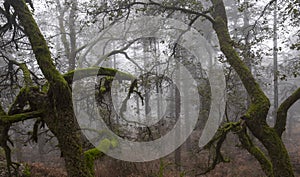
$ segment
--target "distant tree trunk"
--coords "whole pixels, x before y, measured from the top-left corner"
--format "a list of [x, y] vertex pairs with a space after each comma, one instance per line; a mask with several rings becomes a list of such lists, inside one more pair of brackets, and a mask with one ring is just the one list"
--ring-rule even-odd
[[[180, 66], [179, 61], [180, 63], [180, 58], [181, 56], [178, 57], [176, 63], [175, 80], [175, 95], [174, 99], [175, 113], [175, 120], [178, 121], [180, 116], [181, 109], [181, 105], [180, 94], [179, 90], [181, 86], [181, 80], [180, 75], [181, 69], [180, 71]], [[181, 147], [178, 147], [175, 151], [175, 164], [177, 165], [177, 169], [180, 170], [181, 170]], [[176, 130], [175, 135], [175, 142], [178, 141], [179, 141], [181, 135], [181, 131], [180, 127]], [[181, 51], [179, 48], [179, 51], [175, 51], [180, 53], [178, 54], [181, 55]], [[177, 144], [176, 142], [175, 144]]]
[[76, 55], [76, 49], [77, 51], [76, 42], [76, 30], [75, 26], [76, 26], [75, 22], [76, 18], [76, 14], [78, 2], [77, 0], [72, 0], [71, 3], [72, 3], [70, 11], [69, 20], [70, 38], [70, 55], [68, 59], [69, 63], [69, 67], [68, 71], [74, 70], [75, 69]]
[[[19, 141], [23, 141], [22, 140], [19, 134], [16, 131], [14, 132], [15, 140], [16, 155], [16, 159], [18, 162], [22, 162], [23, 158], [22, 150], [22, 146], [23, 146], [21, 142]], [[16, 130], [20, 130], [21, 129], [19, 125], [18, 124], [14, 126]]]
[[64, 19], [65, 13], [67, 9], [65, 6], [64, 9], [61, 5], [60, 1], [58, 0], [56, 0], [58, 12], [58, 21], [60, 37], [61, 41], [63, 45], [65, 54], [67, 59], [71, 58], [70, 57], [70, 46], [67, 36], [67, 32], [66, 32]]
[[[246, 64], [252, 74], [252, 63], [251, 59], [252, 59], [250, 55], [251, 53], [250, 35], [250, 31], [249, 14], [249, 9], [248, 11], [249, 5], [249, 1], [247, 0], [243, 1], [246, 3], [246, 7], [243, 13], [244, 17], [243, 19], [244, 23], [243, 25], [244, 31], [244, 33], [245, 47], [243, 51], [243, 55], [245, 64]], [[248, 95], [246, 102], [246, 108], [248, 108], [250, 104], [250, 99]]]
[[[68, 61], [68, 71], [71, 71], [75, 69], [76, 57], [77, 48], [76, 43], [76, 36], [77, 38], [76, 29], [76, 23], [75, 25], [76, 17], [76, 12], [78, 7], [78, 1], [76, 0], [71, 1], [70, 5], [66, 5], [62, 6], [59, 0], [56, 0], [57, 7], [58, 11], [58, 18], [59, 32], [61, 37], [61, 41], [63, 45], [65, 54]], [[65, 14], [69, 8], [70, 10], [68, 24], [69, 33], [66, 29], [65, 16]], [[68, 39], [67, 35], [68, 36], [70, 37]]]
[[[38, 143], [37, 141], [38, 146], [38, 150], [39, 156], [41, 162], [44, 162], [45, 158], [44, 159], [45, 154], [45, 150], [44, 150], [46, 142], [46, 140], [45, 133], [41, 133], [38, 137]], [[45, 130], [43, 129], [45, 128], [41, 129], [41, 130]]]
[[273, 67], [274, 85], [274, 115], [276, 118], [276, 114], [278, 109], [278, 64], [277, 60], [278, 56], [277, 57], [278, 52], [277, 41], [278, 34], [277, 33], [277, 0], [275, 0], [274, 3], [274, 12], [273, 17], [274, 21], [273, 28], [273, 63]]
[[[183, 91], [183, 99], [185, 100], [181, 102], [185, 103], [183, 105], [184, 112], [183, 113], [185, 114], [183, 114], [185, 118], [186, 121], [184, 122], [188, 125], [186, 126], [189, 127], [191, 126], [190, 119], [189, 120], [190, 115], [191, 114], [189, 114], [191, 110], [190, 109], [190, 104], [185, 104], [187, 103], [191, 100], [191, 96], [189, 92], [189, 89], [188, 88], [184, 88]], [[191, 149], [191, 142], [192, 144], [191, 140], [190, 136], [189, 136], [186, 141], [186, 147], [187, 151], [190, 151]], [[186, 85], [186, 82], [183, 78], [182, 83], [184, 85]], [[186, 134], [188, 134], [188, 128], [186, 130]]]

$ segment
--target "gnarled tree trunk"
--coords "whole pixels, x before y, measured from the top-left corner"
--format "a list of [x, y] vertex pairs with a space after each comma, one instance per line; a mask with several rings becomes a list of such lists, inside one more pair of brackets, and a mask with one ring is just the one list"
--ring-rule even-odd
[[[281, 136], [276, 130], [276, 128], [271, 127], [267, 124], [266, 119], [270, 106], [269, 100], [261, 89], [257, 82], [255, 80], [249, 69], [242, 61], [237, 53], [233, 47], [233, 42], [230, 37], [228, 30], [227, 17], [224, 5], [223, 0], [211, 0], [214, 8], [212, 15], [214, 19], [213, 27], [217, 34], [219, 41], [221, 49], [230, 65], [234, 68], [244, 85], [250, 98], [250, 106], [246, 113], [242, 118], [245, 121], [246, 125], [253, 134], [264, 146], [268, 152], [269, 159], [272, 165], [271, 169], [264, 171], [272, 170], [272, 173], [265, 173], [269, 176], [282, 177], [293, 177], [294, 175], [289, 156], [287, 151], [282, 141]], [[253, 154], [253, 151], [246, 148], [248, 151], [258, 159], [258, 156]], [[266, 160], [265, 158], [262, 159]]]
[[23, 0], [11, 0], [11, 4], [17, 14], [21, 24], [24, 28], [25, 33], [28, 37], [40, 69], [50, 85], [48, 92], [48, 104], [40, 108], [44, 110], [45, 123], [58, 139], [59, 145], [65, 160], [68, 176], [73, 177], [88, 177], [92, 176], [86, 164], [83, 151], [80, 132], [73, 110], [72, 97], [71, 90], [67, 82], [55, 67], [52, 60], [48, 46], [34, 19], [33, 18], [31, 13]]

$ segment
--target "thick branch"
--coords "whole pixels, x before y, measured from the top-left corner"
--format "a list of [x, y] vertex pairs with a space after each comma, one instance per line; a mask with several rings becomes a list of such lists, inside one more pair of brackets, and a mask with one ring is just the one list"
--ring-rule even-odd
[[46, 79], [51, 83], [59, 84], [60, 83], [64, 82], [64, 80], [54, 65], [53, 60], [52, 62], [50, 51], [47, 44], [45, 39], [32, 16], [30, 11], [27, 6], [23, 0], [11, 0], [11, 4], [14, 8], [17, 14], [21, 24], [24, 28], [24, 32], [28, 37], [39, 66]]
[[25, 87], [26, 88], [22, 88], [19, 92], [14, 101], [11, 105], [8, 111], [8, 115], [11, 115], [22, 112], [23, 110], [23, 109], [27, 103], [28, 99], [27, 96], [27, 92], [28, 94], [29, 89]]
[[187, 14], [192, 14], [203, 17], [210, 21], [210, 22], [214, 23], [214, 19], [208, 15], [206, 14], [209, 12], [199, 12], [188, 9], [182, 8], [181, 7], [169, 6], [158, 3], [151, 0], [147, 3], [141, 2], [134, 2], [129, 4], [128, 7], [130, 7], [136, 5], [148, 5], [157, 6], [159, 7], [167, 10], [180, 11]]
[[[243, 117], [248, 120], [247, 124], [251, 130], [258, 129], [262, 128], [263, 126], [267, 126], [266, 119], [267, 114], [270, 106], [269, 100], [261, 89], [259, 85], [256, 81], [248, 67], [245, 64], [240, 58], [238, 54], [235, 50], [232, 45], [232, 41], [228, 31], [227, 17], [224, 4], [222, 0], [211, 0], [214, 6], [214, 10], [213, 15], [215, 22], [213, 26], [217, 34], [222, 52], [224, 53], [229, 63], [235, 70], [239, 76], [248, 93], [250, 97], [251, 103], [249, 108], [247, 112]], [[261, 131], [252, 131], [260, 134], [264, 132]]]
[[33, 84], [33, 82], [31, 78], [31, 73], [26, 64], [24, 63], [20, 63], [14, 60], [10, 60], [12, 63], [20, 67], [20, 68], [23, 72], [24, 80], [26, 86], [32, 86]]
[[242, 128], [242, 129], [237, 132], [239, 139], [242, 144], [242, 147], [246, 149], [249, 153], [257, 159], [260, 164], [262, 168], [262, 169], [268, 177], [272, 177], [274, 176], [272, 168], [272, 163], [260, 149], [260, 148], [253, 144], [252, 140], [251, 139], [247, 133], [245, 127]]
[[30, 119], [37, 118], [42, 116], [42, 111], [35, 111], [31, 112], [23, 113], [11, 115], [4, 115], [0, 116], [2, 122], [7, 123], [14, 123]]
[[[86, 68], [78, 69], [71, 71], [63, 75], [63, 76], [68, 83], [72, 85], [73, 79], [77, 79], [78, 80], [88, 77], [95, 76], [113, 76], [117, 75], [119, 77], [116, 79], [127, 80], [131, 80], [135, 79], [135, 77], [129, 74], [122, 72], [119, 71], [115, 69], [99, 67], [89, 67], [91, 68]], [[76, 78], [74, 78], [73, 78], [75, 73]]]
[[277, 111], [277, 116], [276, 120], [275, 127], [274, 127], [279, 136], [282, 136], [282, 134], [285, 130], [287, 118], [287, 113], [289, 109], [294, 103], [300, 99], [300, 89], [299, 87], [296, 91], [285, 100], [283, 102], [280, 106]]

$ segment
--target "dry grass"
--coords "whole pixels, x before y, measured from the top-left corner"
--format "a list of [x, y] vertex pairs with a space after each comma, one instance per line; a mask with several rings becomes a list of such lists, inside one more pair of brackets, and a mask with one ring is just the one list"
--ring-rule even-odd
[[[162, 159], [149, 162], [139, 163], [126, 162], [114, 159], [107, 156], [97, 161], [95, 166], [96, 170], [96, 177], [182, 177], [180, 176], [189, 177], [193, 177], [207, 169], [209, 153], [207, 151], [197, 152], [193, 149], [197, 149], [197, 138], [193, 139], [192, 150], [188, 151], [187, 152], [185, 143], [181, 148], [181, 163], [179, 169], [174, 162], [174, 153]], [[241, 149], [234, 146], [237, 141], [233, 137], [229, 137], [222, 149], [225, 156], [231, 159], [231, 163], [221, 163], [212, 171], [201, 177], [260, 177], [265, 176], [260, 168], [260, 166], [256, 160], [244, 150]], [[35, 163], [29, 163], [31, 174], [32, 177], [66, 177], [67, 175], [62, 162], [58, 155], [47, 157], [45, 156], [46, 164], [37, 162]], [[286, 140], [286, 145], [291, 157], [291, 160], [295, 168], [296, 176], [300, 176], [300, 141]], [[163, 169], [160, 168], [164, 165]]]
[[31, 177], [67, 177], [67, 174], [64, 168], [50, 167], [45, 165], [41, 163], [33, 163], [31, 164], [30, 165]]

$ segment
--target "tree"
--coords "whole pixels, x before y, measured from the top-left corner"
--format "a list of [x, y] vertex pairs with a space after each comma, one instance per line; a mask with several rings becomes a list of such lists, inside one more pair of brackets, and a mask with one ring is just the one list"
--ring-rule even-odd
[[[200, 12], [191, 8], [186, 8], [188, 5], [173, 4], [168, 2], [158, 3], [150, 0], [148, 3], [136, 2], [128, 3], [127, 6], [133, 6], [142, 4], [148, 6], [156, 6], [164, 11], [166, 10], [175, 11], [180, 11], [185, 14], [202, 16], [211, 22], [216, 33], [219, 41], [220, 48], [226, 58], [228, 63], [234, 68], [242, 82], [250, 98], [250, 106], [238, 122], [228, 122], [222, 127], [221, 127], [213, 141], [217, 141], [219, 145], [223, 142], [226, 135], [230, 130], [234, 131], [238, 136], [241, 143], [244, 148], [258, 160], [263, 170], [267, 176], [289, 177], [294, 175], [289, 156], [282, 140], [282, 135], [285, 129], [288, 109], [300, 98], [300, 87], [282, 103], [277, 110], [276, 121], [274, 127], [271, 127], [266, 120], [268, 112], [270, 108], [270, 103], [269, 99], [265, 94], [247, 66], [241, 59], [235, 48], [234, 42], [233, 42], [229, 33], [227, 16], [225, 6], [223, 0], [211, 0], [211, 6], [208, 11]], [[257, 146], [251, 140], [247, 132], [248, 130], [261, 142], [266, 149], [268, 153], [266, 154]], [[217, 159], [217, 161], [222, 161], [222, 159]], [[275, 1], [272, 1], [268, 4], [271, 4]], [[216, 156], [219, 158], [223, 156]], [[208, 15], [209, 12], [212, 16]], [[211, 141], [208, 145], [212, 143]]]
[[[281, 138], [283, 132], [285, 128], [287, 111], [291, 104], [293, 104], [295, 100], [299, 99], [300, 89], [299, 89], [286, 101], [279, 108], [275, 126], [271, 127], [267, 124], [266, 119], [270, 106], [269, 100], [261, 89], [257, 82], [255, 80], [250, 71], [241, 60], [232, 46], [227, 24], [228, 24], [224, 3], [219, 0], [213, 0], [212, 2], [214, 6], [214, 11], [212, 15], [214, 19], [213, 25], [219, 39], [221, 50], [225, 55], [230, 65], [235, 69], [243, 83], [250, 97], [250, 106], [245, 115], [241, 118], [245, 123], [239, 133], [240, 140], [243, 145], [260, 163], [263, 169], [268, 176], [294, 176], [289, 157]], [[267, 149], [270, 160], [267, 159], [265, 155], [252, 144], [246, 132], [245, 125], [250, 130], [253, 134], [265, 147]]]
[[[91, 149], [84, 151], [89, 145], [85, 144], [85, 138], [81, 132], [73, 111], [72, 97], [70, 85], [72, 82], [72, 77], [75, 71], [73, 70], [63, 75], [55, 68], [47, 43], [24, 0], [15, 0], [11, 1], [5, 1], [5, 6], [14, 9], [14, 16], [7, 15], [10, 11], [5, 11], [5, 15], [9, 16], [7, 23], [10, 26], [17, 24], [28, 38], [37, 62], [47, 82], [43, 87], [36, 86], [31, 78], [31, 73], [28, 69], [25, 63], [21, 63], [11, 60], [12, 64], [16, 65], [22, 70], [25, 84], [20, 91], [7, 113], [1, 108], [1, 145], [6, 151], [8, 170], [13, 164], [10, 159], [10, 150], [7, 144], [9, 142], [8, 135], [9, 129], [13, 122], [23, 121], [27, 119], [40, 118], [42, 122], [45, 122], [48, 127], [58, 140], [60, 149], [64, 158], [68, 174], [70, 176], [79, 177], [77, 176], [88, 177], [93, 176], [93, 160], [98, 156], [103, 155], [98, 149]], [[95, 68], [85, 69], [79, 71], [83, 77], [93, 74], [114, 76], [117, 70], [94, 67]], [[127, 79], [130, 79], [131, 75], [126, 75]], [[27, 105], [31, 109], [24, 109]], [[74, 69], [74, 65], [70, 68]], [[17, 18], [20, 24], [18, 24]]]
[[[47, 82], [42, 88], [35, 85], [31, 78], [31, 73], [25, 63], [20, 63], [10, 59], [8, 60], [13, 64], [20, 68], [23, 72], [24, 84], [8, 112], [5, 112], [1, 106], [0, 113], [1, 146], [5, 149], [9, 168], [13, 165], [10, 159], [10, 150], [7, 144], [9, 140], [7, 135], [11, 124], [15, 122], [35, 118], [41, 118], [41, 121], [45, 122], [54, 135], [57, 137], [61, 151], [66, 163], [67, 172], [69, 176], [76, 176], [89, 177], [94, 175], [93, 168], [93, 159], [103, 154], [96, 149], [92, 149], [85, 151], [84, 137], [81, 132], [73, 111], [72, 96], [70, 85], [73, 82], [72, 77], [75, 71], [74, 66], [71, 62], [69, 72], [65, 74], [60, 73], [54, 65], [49, 49], [44, 37], [34, 19], [24, 0], [5, 0], [5, 7], [12, 7], [14, 11], [0, 9], [0, 13], [7, 17], [7, 23], [1, 29], [1, 33], [7, 33], [11, 27], [18, 27], [28, 38], [37, 62]], [[110, 18], [122, 16], [123, 11], [131, 12], [130, 9], [136, 6], [143, 8], [153, 8], [157, 15], [169, 12], [171, 14], [177, 11], [190, 17], [202, 18], [208, 20], [212, 25], [218, 39], [220, 48], [226, 58], [226, 62], [236, 71], [248, 94], [250, 99], [249, 107], [239, 121], [235, 122], [226, 122], [220, 128], [213, 139], [207, 144], [207, 148], [216, 142], [216, 147], [217, 155], [213, 165], [214, 167], [219, 162], [225, 161], [221, 154], [220, 150], [228, 132], [232, 131], [237, 134], [240, 141], [243, 147], [258, 160], [263, 170], [267, 176], [276, 177], [290, 177], [294, 175], [291, 165], [289, 156], [282, 140], [282, 135], [286, 127], [287, 115], [288, 110], [296, 101], [300, 99], [300, 88], [296, 89], [277, 109], [276, 121], [273, 127], [269, 126], [266, 120], [270, 105], [269, 99], [262, 90], [260, 86], [236, 49], [236, 44], [231, 38], [229, 31], [229, 24], [224, 3], [222, 0], [211, 0], [209, 6], [206, 10], [200, 2], [196, 1], [179, 1], [175, 3], [171, 1], [166, 1], [162, 3], [158, 3], [150, 0], [149, 2], [141, 2], [133, 1], [119, 2], [112, 5], [111, 10], [106, 3], [105, 13], [111, 13]], [[107, 76], [114, 76], [117, 71], [112, 69], [95, 67], [86, 69], [76, 70], [84, 77], [95, 74]], [[250, 139], [248, 131], [250, 131], [263, 145], [267, 151], [267, 155]], [[122, 73], [125, 79], [131, 80], [132, 76]], [[122, 15], [115, 17], [115, 12]], [[193, 26], [193, 18], [189, 24]], [[29, 105], [30, 109], [24, 109]], [[268, 4], [273, 4], [273, 0]]]
[[[58, 17], [59, 25], [59, 30], [61, 34], [61, 40], [63, 44], [65, 53], [68, 60], [68, 71], [74, 70], [75, 69], [76, 57], [77, 50], [76, 41], [76, 31], [75, 27], [76, 13], [78, 6], [78, 2], [76, 1], [72, 1], [69, 5], [65, 4], [64, 8], [58, 0], [56, 1], [59, 15]], [[65, 21], [64, 19], [66, 11], [68, 10], [68, 6], [70, 9], [69, 19], [68, 21], [69, 33], [66, 32]], [[68, 41], [67, 34], [69, 34], [69, 39]]]

